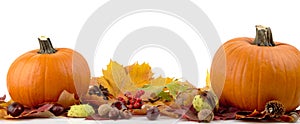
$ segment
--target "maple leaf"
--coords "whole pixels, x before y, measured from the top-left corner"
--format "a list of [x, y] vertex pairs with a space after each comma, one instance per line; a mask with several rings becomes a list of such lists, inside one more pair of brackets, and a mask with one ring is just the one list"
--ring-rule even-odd
[[151, 81], [149, 85], [156, 86], [164, 86], [172, 82], [174, 79], [172, 78], [166, 77], [168, 78], [164, 78], [160, 76], [161, 77], [156, 78], [152, 80]]
[[151, 79], [152, 79], [153, 74], [151, 68], [148, 64], [144, 63], [141, 64], [135, 63], [129, 66], [125, 67], [127, 72], [129, 73], [131, 81], [134, 82], [135, 86], [141, 88], [139, 87], [143, 87], [145, 84], [149, 84]]
[[104, 87], [108, 89], [106, 90], [110, 91], [108, 92], [114, 96], [117, 96], [120, 91], [118, 87], [117, 89], [117, 86], [113, 83], [115, 82], [110, 83], [107, 79], [104, 78], [104, 76], [100, 77], [97, 79], [98, 84], [103, 86]]
[[121, 93], [127, 92], [127, 91], [131, 92], [137, 89], [137, 88], [131, 80], [131, 79], [125, 68], [121, 65], [116, 62], [111, 60], [108, 66], [107, 65], [107, 70], [102, 70], [103, 74], [103, 78], [108, 82], [103, 81], [105, 84], [106, 82], [108, 86], [105, 88], [111, 89], [111, 94], [115, 96], [119, 95]]

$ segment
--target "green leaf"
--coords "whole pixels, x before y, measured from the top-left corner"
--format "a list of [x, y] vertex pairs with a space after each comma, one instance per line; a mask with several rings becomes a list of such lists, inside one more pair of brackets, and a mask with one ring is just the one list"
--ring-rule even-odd
[[169, 96], [171, 95], [167, 92], [162, 91], [156, 96], [162, 97], [160, 98], [164, 101], [171, 101], [172, 100], [172, 96]]
[[190, 88], [194, 87], [187, 82], [174, 81], [170, 83], [165, 86], [169, 89], [170, 95], [173, 95], [171, 96], [175, 99], [177, 95], [179, 92], [183, 92], [187, 90], [189, 88]]
[[140, 90], [144, 90], [146, 94], [150, 94], [153, 93], [158, 94], [163, 91], [164, 86], [156, 86], [148, 85], [147, 87], [143, 88], [139, 88]]

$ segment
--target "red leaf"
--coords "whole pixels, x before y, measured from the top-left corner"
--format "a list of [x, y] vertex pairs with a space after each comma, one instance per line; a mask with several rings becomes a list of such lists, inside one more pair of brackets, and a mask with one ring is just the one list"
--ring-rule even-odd
[[218, 111], [214, 113], [214, 120], [234, 120], [235, 118], [236, 113], [239, 111], [237, 108], [233, 107], [226, 107], [220, 106]]
[[194, 121], [199, 122], [198, 116], [197, 115], [197, 111], [193, 108], [195, 107], [189, 107], [191, 108], [186, 111], [185, 110], [185, 114], [184, 112], [182, 118], [187, 120], [190, 121]]
[[25, 118], [40, 117], [44, 118], [46, 117], [50, 117], [55, 116], [50, 112], [49, 111], [53, 106], [55, 104], [46, 103], [48, 104], [44, 104], [37, 108], [25, 109], [23, 113], [22, 113], [18, 116], [17, 117], [13, 117], [9, 115], [4, 118], [9, 119]]

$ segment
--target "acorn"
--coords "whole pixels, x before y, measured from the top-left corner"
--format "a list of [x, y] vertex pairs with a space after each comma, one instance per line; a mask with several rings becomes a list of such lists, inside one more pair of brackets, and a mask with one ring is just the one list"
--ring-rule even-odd
[[113, 109], [110, 105], [106, 104], [103, 104], [99, 106], [98, 111], [99, 116], [104, 117], [108, 117], [108, 113]]
[[214, 114], [212, 110], [207, 109], [203, 109], [198, 112], [198, 117], [199, 121], [205, 122], [209, 122], [213, 120], [214, 118]]

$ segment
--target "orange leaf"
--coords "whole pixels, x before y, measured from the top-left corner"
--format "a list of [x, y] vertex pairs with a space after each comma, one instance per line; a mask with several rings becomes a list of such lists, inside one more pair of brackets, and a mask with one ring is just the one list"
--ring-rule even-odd
[[8, 115], [7, 114], [7, 113], [5, 109], [0, 109], [0, 119]]
[[60, 96], [57, 102], [59, 104], [60, 104], [65, 108], [66, 108], [72, 105], [80, 103], [79, 102], [79, 100], [75, 98], [75, 94], [72, 94], [65, 90], [60, 94]]
[[143, 64], [133, 63], [135, 64], [126, 67], [126, 71], [129, 73], [131, 81], [135, 84], [135, 86], [140, 88], [144, 86], [145, 84], [149, 84], [149, 83], [152, 78], [153, 74], [151, 68], [148, 64], [144, 63]]

